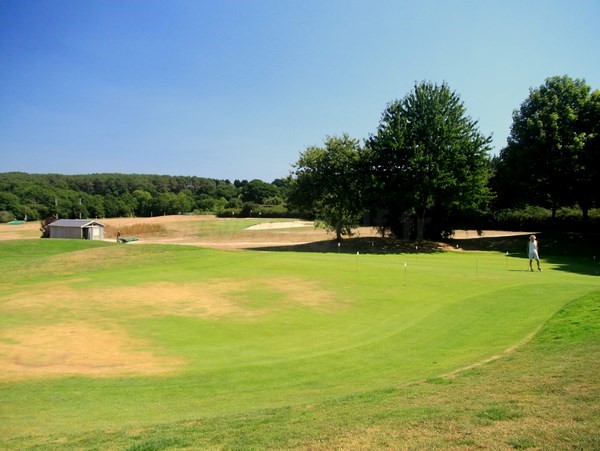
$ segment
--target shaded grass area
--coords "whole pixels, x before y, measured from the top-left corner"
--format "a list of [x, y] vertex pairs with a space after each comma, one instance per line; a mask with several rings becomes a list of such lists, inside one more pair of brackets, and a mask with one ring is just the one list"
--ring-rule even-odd
[[171, 449], [491, 449], [599, 449], [600, 443], [600, 367], [597, 357], [600, 351], [600, 292], [596, 291], [574, 301], [558, 312], [530, 342], [506, 357], [444, 377], [437, 377], [418, 383], [364, 392], [314, 403], [216, 417], [130, 428], [92, 431], [80, 434], [17, 438], [3, 442], [6, 449], [63, 449], [68, 448], [150, 450]]
[[444, 244], [431, 241], [417, 242], [406, 241], [385, 237], [351, 237], [343, 239], [340, 243], [334, 239], [317, 241], [306, 243], [287, 245], [279, 245], [267, 246], [259, 248], [254, 247], [249, 249], [254, 250], [285, 252], [307, 252], [328, 253], [355, 254], [359, 252], [362, 254], [371, 254], [382, 255], [391, 254], [422, 253], [440, 252], [448, 248]]
[[[526, 248], [528, 241], [528, 235], [515, 235], [517, 236], [483, 237], [464, 239], [448, 239], [440, 242], [430, 241], [415, 242], [385, 237], [352, 237], [343, 239], [340, 243], [333, 239], [293, 245], [272, 246], [261, 248], [261, 250], [277, 251], [355, 253], [358, 251], [362, 253], [380, 254], [416, 253], [440, 252], [455, 249], [467, 251], [493, 251], [526, 257]], [[559, 258], [564, 257], [571, 258], [584, 258], [590, 261], [595, 257], [600, 263], [600, 233], [545, 232], [536, 234], [541, 248], [541, 254], [543, 258]]]
[[[564, 271], [590, 275], [600, 275], [600, 233], [595, 232], [581, 233], [557, 232], [545, 232], [536, 234], [540, 248], [540, 257], [543, 262], [556, 265], [556, 269]], [[512, 258], [528, 260], [526, 253], [527, 236], [520, 237], [483, 238], [467, 240], [450, 240], [449, 244], [453, 246], [457, 245], [462, 249], [469, 251], [494, 251], [506, 253]]]
[[[543, 232], [536, 235], [540, 248], [540, 256], [543, 258], [551, 257], [556, 258], [563, 257], [586, 258], [593, 259], [593, 255], [600, 259], [600, 233]], [[487, 237], [472, 239], [453, 239], [446, 241], [453, 247], [458, 244], [461, 249], [476, 251], [489, 251], [508, 252], [525, 256], [528, 239], [528, 235], [523, 236]]]
[[[334, 240], [325, 240], [302, 244], [263, 247], [255, 250], [286, 252], [307, 252], [353, 254], [376, 254], [380, 255], [391, 254], [422, 254], [445, 252], [450, 250], [474, 252], [499, 252], [512, 259], [527, 261], [526, 247], [528, 240], [528, 235], [489, 237], [482, 237], [467, 239], [450, 239], [439, 242], [430, 241], [414, 242], [378, 237], [362, 237], [346, 238], [339, 243]], [[590, 275], [600, 275], [600, 233], [595, 232], [581, 233], [557, 232], [544, 232], [536, 235], [540, 244], [540, 255], [543, 261], [557, 265], [560, 270]], [[527, 263], [523, 263], [522, 268], [526, 268]]]

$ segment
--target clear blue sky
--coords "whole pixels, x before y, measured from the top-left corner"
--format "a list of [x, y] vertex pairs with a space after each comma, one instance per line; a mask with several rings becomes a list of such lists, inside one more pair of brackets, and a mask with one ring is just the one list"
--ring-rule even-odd
[[386, 104], [411, 92], [416, 81], [446, 82], [459, 96], [484, 135], [492, 135], [495, 154], [505, 145], [512, 121], [511, 114], [527, 98], [530, 88], [542, 85], [547, 77], [558, 75], [584, 78], [593, 89], [600, 89], [600, 1], [596, 0], [449, 0], [445, 1], [325, 0], [0, 0], [0, 172], [83, 174], [105, 172], [191, 175], [221, 179], [260, 179], [268, 182], [287, 175], [301, 152], [311, 145], [322, 145], [326, 136], [346, 133], [362, 141], [375, 131]]

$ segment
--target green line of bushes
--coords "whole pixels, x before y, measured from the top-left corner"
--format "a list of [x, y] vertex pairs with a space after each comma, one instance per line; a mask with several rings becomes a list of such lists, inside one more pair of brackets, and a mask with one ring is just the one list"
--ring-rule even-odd
[[537, 206], [527, 206], [522, 208], [508, 209], [501, 210], [493, 214], [489, 225], [495, 228], [506, 230], [549, 231], [591, 231], [600, 229], [600, 209], [593, 209], [589, 210], [589, 216], [586, 223], [583, 217], [582, 210], [578, 207], [564, 207], [557, 209], [555, 218], [553, 218], [551, 210]]

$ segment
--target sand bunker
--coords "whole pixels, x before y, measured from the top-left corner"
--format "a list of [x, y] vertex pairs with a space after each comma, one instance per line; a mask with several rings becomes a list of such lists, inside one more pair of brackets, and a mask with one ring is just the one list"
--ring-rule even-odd
[[308, 227], [314, 227], [314, 223], [311, 221], [293, 221], [289, 222], [273, 222], [257, 224], [246, 228], [246, 230], [260, 230], [283, 229], [287, 228]]

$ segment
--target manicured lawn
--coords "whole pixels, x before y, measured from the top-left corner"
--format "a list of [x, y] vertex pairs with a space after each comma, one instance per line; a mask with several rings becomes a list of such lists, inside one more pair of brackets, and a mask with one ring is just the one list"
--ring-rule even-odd
[[[127, 246], [79, 241], [29, 240], [0, 243], [0, 360], [10, 368], [0, 380], [0, 436], [9, 447], [47, 445], [66, 436], [77, 446], [147, 443], [149, 449], [192, 446], [269, 447], [315, 445], [346, 446], [329, 428], [348, 431], [359, 429], [361, 422], [377, 421], [402, 396], [424, 396], [420, 383], [444, 391], [443, 376], [497, 356], [527, 340], [569, 303], [598, 291], [600, 284], [593, 271], [565, 271], [562, 262], [545, 262], [543, 273], [527, 273], [527, 261], [497, 252], [459, 252], [386, 255], [276, 252], [227, 252], [183, 246], [153, 245]], [[525, 409], [488, 403], [472, 415], [484, 422], [519, 416]], [[435, 417], [427, 403], [412, 403], [409, 421]], [[255, 431], [268, 422], [271, 431], [266, 442], [241, 425], [246, 421]], [[367, 404], [362, 414], [347, 413]], [[336, 414], [328, 421], [319, 411]], [[314, 428], [305, 420], [317, 418]], [[348, 416], [348, 426], [337, 415]], [[451, 396], [448, 386], [442, 396]], [[138, 437], [133, 431], [146, 431]]]

